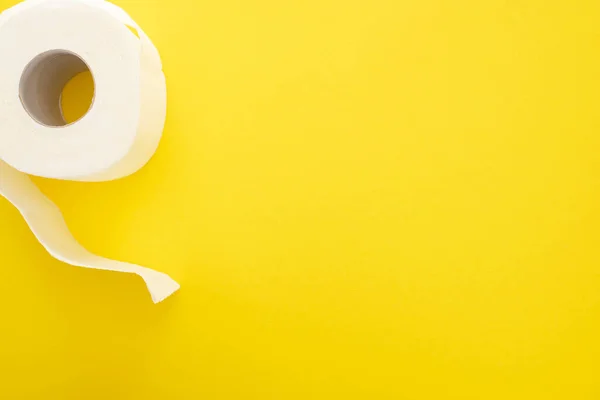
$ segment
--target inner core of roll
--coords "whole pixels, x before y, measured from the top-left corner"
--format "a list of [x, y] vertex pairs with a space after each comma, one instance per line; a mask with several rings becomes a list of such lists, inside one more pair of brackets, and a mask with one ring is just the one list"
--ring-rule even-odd
[[22, 73], [19, 88], [19, 95], [24, 108], [31, 117], [40, 124], [51, 127], [59, 127], [67, 125], [62, 113], [61, 100], [61, 95], [64, 87], [73, 77], [82, 72], [90, 71], [88, 65], [74, 53], [64, 50], [51, 50], [40, 54], [30, 61]]

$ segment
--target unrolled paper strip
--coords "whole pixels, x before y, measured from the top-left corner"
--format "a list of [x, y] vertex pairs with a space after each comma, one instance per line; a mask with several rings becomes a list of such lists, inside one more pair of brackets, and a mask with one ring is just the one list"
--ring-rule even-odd
[[[61, 261], [75, 266], [137, 274], [144, 280], [154, 302], [158, 303], [179, 289], [179, 285], [166, 274], [136, 265], [104, 258], [90, 253], [77, 242], [68, 229], [60, 211], [35, 185], [28, 175], [59, 179], [83, 181], [107, 181], [127, 176], [141, 168], [154, 154], [162, 133], [166, 112], [166, 86], [159, 54], [150, 40], [134, 21], [120, 8], [103, 0], [27, 0], [0, 14], [0, 139], [0, 193], [19, 210], [36, 237], [51, 255]], [[69, 124], [63, 118], [60, 100], [62, 88], [74, 75], [87, 70], [91, 71], [95, 88], [94, 97], [89, 110], [79, 121]]]

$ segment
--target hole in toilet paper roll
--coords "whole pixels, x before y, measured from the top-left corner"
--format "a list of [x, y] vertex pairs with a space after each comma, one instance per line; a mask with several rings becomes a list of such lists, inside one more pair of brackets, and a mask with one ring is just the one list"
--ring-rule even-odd
[[[59, 127], [69, 125], [65, 120], [61, 106], [61, 94], [65, 85], [75, 76], [90, 69], [84, 61], [74, 53], [64, 50], [52, 50], [40, 54], [30, 61], [23, 71], [20, 82], [19, 91], [20, 98], [24, 108], [33, 119], [43, 125], [51, 127]], [[93, 104], [93, 97], [90, 106]]]

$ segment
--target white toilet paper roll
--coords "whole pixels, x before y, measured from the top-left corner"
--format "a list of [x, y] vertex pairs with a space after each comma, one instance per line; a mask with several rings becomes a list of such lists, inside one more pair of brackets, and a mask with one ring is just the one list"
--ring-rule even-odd
[[[123, 10], [103, 0], [28, 0], [0, 14], [0, 193], [19, 209], [35, 235], [52, 256], [70, 265], [138, 274], [145, 281], [154, 302], [160, 302], [179, 288], [178, 284], [165, 274], [146, 268], [93, 255], [78, 244], [69, 231], [58, 208], [40, 192], [26, 174], [58, 179], [85, 181], [111, 180], [126, 176], [140, 169], [153, 154], [161, 137], [166, 113], [166, 85], [159, 54], [147, 36]], [[90, 70], [94, 83], [94, 96], [89, 111], [75, 123], [67, 123], [63, 118], [60, 98], [63, 87], [75, 74]]]

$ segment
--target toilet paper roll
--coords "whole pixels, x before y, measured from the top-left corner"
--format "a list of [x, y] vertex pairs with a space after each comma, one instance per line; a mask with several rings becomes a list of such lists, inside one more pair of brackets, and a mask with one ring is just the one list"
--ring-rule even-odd
[[[83, 181], [107, 181], [127, 176], [141, 168], [155, 152], [162, 133], [166, 112], [166, 85], [159, 54], [149, 38], [123, 10], [103, 0], [27, 0], [0, 14], [0, 194], [17, 207], [40, 242], [52, 256], [70, 265], [137, 274], [143, 278], [154, 302], [160, 302], [179, 288], [178, 284], [167, 275], [144, 267], [99, 257], [85, 250], [71, 235], [58, 208], [32, 183], [27, 174], [50, 178]], [[94, 83], [94, 96], [88, 112], [77, 121], [68, 124], [63, 118], [60, 98], [63, 87], [76, 74], [90, 70]]]

